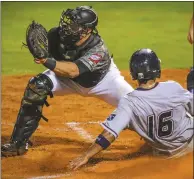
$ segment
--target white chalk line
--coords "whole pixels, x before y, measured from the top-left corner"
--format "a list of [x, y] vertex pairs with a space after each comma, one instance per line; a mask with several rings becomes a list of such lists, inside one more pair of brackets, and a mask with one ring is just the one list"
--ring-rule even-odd
[[[81, 127], [79, 126], [82, 124], [98, 124], [101, 122], [97, 121], [89, 121], [87, 122], [69, 122], [65, 123], [68, 127], [74, 131], [83, 139], [89, 141], [87, 142], [92, 142], [94, 141], [94, 137]], [[50, 128], [49, 130], [59, 131], [63, 131], [67, 132], [70, 130], [63, 128]], [[14, 126], [14, 124], [12, 123], [6, 123], [2, 122], [1, 125]], [[38, 126], [40, 127], [38, 128], [43, 128], [43, 129], [47, 127]]]
[[81, 124], [75, 123], [66, 123], [66, 125], [72, 129], [74, 131], [82, 138], [85, 140], [90, 141], [88, 142], [92, 142], [94, 139], [92, 135], [90, 134], [85, 130], [81, 127], [78, 126]]
[[[64, 124], [66, 125], [71, 129], [77, 133], [81, 138], [90, 142], [92, 142], [94, 139], [94, 137], [81, 127], [80, 126], [80, 125], [87, 124], [87, 125], [90, 124], [98, 124], [101, 122], [97, 121], [90, 121], [86, 122], [68, 122]], [[67, 132], [70, 130], [63, 128], [51, 128], [48, 130], [59, 131], [63, 131]], [[14, 126], [14, 124], [12, 123], [7, 123], [1, 122], [1, 125]], [[40, 126], [37, 128], [43, 128], [43, 129], [47, 127], [44, 127]]]
[[[78, 134], [81, 138], [90, 142], [93, 142], [94, 141], [94, 137], [81, 127], [79, 126], [82, 124], [98, 124], [101, 122], [99, 121], [91, 121], [87, 122], [69, 122], [65, 123], [66, 125]], [[26, 179], [51, 179], [55, 178], [71, 176], [70, 174], [59, 174], [55, 175], [50, 175], [44, 176], [30, 177]], [[2, 122], [1, 124], [10, 126], [14, 126], [14, 124], [8, 123], [4, 123]], [[64, 130], [64, 128], [62, 128], [59, 130]], [[52, 129], [53, 130], [57, 131], [56, 130], [56, 129]], [[57, 129], [58, 130], [60, 129], [59, 128]]]
[[71, 174], [58, 174], [56, 175], [50, 175], [44, 176], [30, 177], [26, 179], [50, 179], [55, 178], [64, 177], [71, 176]]
[[78, 125], [85, 124], [98, 124], [102, 122], [100, 121], [90, 121], [86, 122], [70, 122], [64, 123], [68, 125], [71, 124], [69, 125], [74, 124], [80, 124]]
[[[98, 124], [102, 122], [103, 121], [90, 121], [86, 122], [67, 122], [64, 124]], [[11, 123], [1, 122], [2, 125], [14, 126], [15, 124], [16, 123]], [[43, 127], [41, 125], [38, 127]]]
[[[101, 122], [99, 121], [91, 121], [87, 122], [68, 122], [64, 124], [69, 126], [74, 125], [80, 125], [85, 124], [83, 125], [92, 124], [98, 124]], [[65, 128], [60, 128], [56, 127], [58, 128], [50, 128], [49, 130], [57, 131], [68, 132], [69, 130]], [[16, 124], [12, 123], [9, 123], [1, 122], [1, 125], [9, 126], [13, 126]], [[44, 127], [41, 125], [39, 125], [38, 129], [44, 129], [48, 127]]]

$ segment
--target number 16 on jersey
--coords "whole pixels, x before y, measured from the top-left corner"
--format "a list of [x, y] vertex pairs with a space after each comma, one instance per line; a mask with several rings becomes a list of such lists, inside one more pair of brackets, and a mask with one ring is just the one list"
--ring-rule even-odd
[[[156, 131], [158, 137], [161, 138], [169, 136], [173, 133], [173, 126], [174, 122], [172, 118], [173, 117], [173, 113], [172, 110], [167, 111], [163, 112], [156, 117], [153, 115], [148, 116], [147, 120], [148, 136], [153, 139], [154, 139], [154, 132]], [[153, 124], [156, 123], [156, 125]], [[153, 129], [156, 128], [156, 130]]]

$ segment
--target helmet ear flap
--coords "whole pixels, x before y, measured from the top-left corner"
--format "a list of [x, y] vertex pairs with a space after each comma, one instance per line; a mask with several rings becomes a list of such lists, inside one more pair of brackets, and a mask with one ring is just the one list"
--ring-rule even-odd
[[156, 78], [160, 78], [161, 76], [161, 70], [159, 70], [156, 76]]
[[130, 62], [130, 75], [132, 79], [133, 80], [137, 80], [137, 74], [133, 71], [131, 61]]

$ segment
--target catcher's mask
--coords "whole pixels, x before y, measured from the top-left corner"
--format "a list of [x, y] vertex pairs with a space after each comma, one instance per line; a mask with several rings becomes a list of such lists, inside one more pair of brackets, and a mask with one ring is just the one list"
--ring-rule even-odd
[[157, 56], [155, 52], [150, 49], [148, 49], [144, 48], [144, 49], [137, 50], [137, 51], [133, 53], [130, 59], [129, 66], [131, 75], [133, 80], [140, 80], [138, 81], [145, 80], [150, 80], [158, 78], [160, 78], [161, 73], [160, 60]]
[[59, 33], [61, 40], [66, 42], [67, 43], [74, 44], [80, 40], [89, 33], [94, 30], [97, 32], [96, 28], [98, 21], [98, 17], [96, 13], [92, 8], [93, 7], [85, 6], [81, 6], [74, 9], [67, 9], [67, 10], [62, 12], [59, 24]]

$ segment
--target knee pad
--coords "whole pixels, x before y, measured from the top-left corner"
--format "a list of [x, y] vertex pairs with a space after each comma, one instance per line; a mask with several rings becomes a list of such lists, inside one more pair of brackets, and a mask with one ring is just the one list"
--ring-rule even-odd
[[49, 77], [44, 74], [40, 74], [30, 79], [24, 93], [24, 96], [22, 101], [23, 105], [28, 104], [32, 104], [41, 105], [46, 104], [48, 107], [48, 103], [46, 102], [47, 96], [48, 95], [50, 95], [51, 99], [53, 96], [52, 91], [53, 87], [53, 84]]
[[42, 109], [45, 103], [47, 107], [49, 105], [47, 101], [46, 102], [47, 96], [48, 95], [50, 95], [51, 99], [53, 96], [52, 92], [53, 86], [53, 84], [49, 77], [44, 74], [40, 74], [30, 79], [24, 93], [24, 97], [23, 97], [15, 126], [12, 135], [11, 140], [22, 144], [23, 142], [27, 142], [32, 134], [34, 133], [37, 128], [39, 124], [40, 119], [42, 118], [47, 121], [48, 121], [42, 114]]

